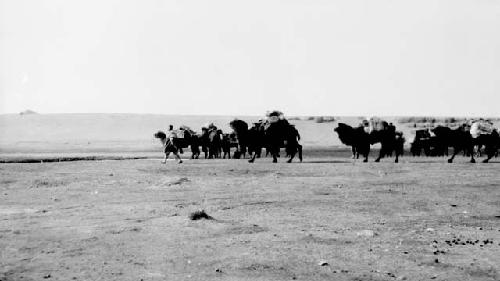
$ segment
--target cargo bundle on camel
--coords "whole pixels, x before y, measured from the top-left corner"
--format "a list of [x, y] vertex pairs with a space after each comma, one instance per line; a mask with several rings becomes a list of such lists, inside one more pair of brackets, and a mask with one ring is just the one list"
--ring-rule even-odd
[[282, 112], [278, 111], [271, 111], [266, 114], [266, 119], [254, 124], [254, 128], [249, 130], [249, 147], [253, 146], [251, 150], [251, 156], [250, 163], [254, 162], [257, 155], [258, 145], [262, 145], [268, 149], [273, 159], [273, 163], [277, 163], [277, 159], [279, 156], [280, 148], [284, 147], [287, 155], [289, 158], [286, 162], [291, 163], [297, 153], [300, 161], [302, 161], [302, 145], [299, 144], [300, 139], [300, 135], [295, 126], [289, 123]]
[[379, 155], [375, 162], [379, 162], [384, 156], [391, 156], [394, 151], [395, 153], [395, 162], [399, 162], [399, 156], [404, 154], [404, 138], [402, 132], [396, 131], [395, 126], [377, 117], [372, 117], [364, 120], [358, 127], [354, 128], [344, 123], [339, 123], [337, 128], [334, 129], [342, 143], [352, 147], [353, 158], [360, 154], [364, 157], [363, 162], [367, 162], [370, 150], [370, 146], [377, 143], [381, 144]]
[[300, 161], [302, 161], [302, 147], [299, 143], [300, 139], [300, 135], [297, 129], [287, 121], [282, 112], [278, 111], [272, 111], [267, 113], [265, 118], [253, 123], [253, 126], [249, 128], [248, 124], [244, 121], [239, 119], [235, 119], [230, 122], [235, 138], [237, 150], [235, 153], [235, 158], [239, 158], [247, 152], [251, 155], [249, 162], [253, 163], [257, 157], [260, 157], [264, 148], [272, 154], [274, 164], [279, 156], [280, 148], [285, 148], [286, 153], [289, 158], [287, 162], [291, 163], [297, 152]]
[[455, 129], [443, 126], [439, 126], [433, 129], [432, 131], [436, 136], [438, 146], [447, 151], [449, 147], [453, 147], [453, 155], [448, 159], [448, 163], [452, 163], [455, 157], [460, 151], [464, 151], [466, 154], [471, 156], [470, 161], [471, 163], [475, 163], [474, 152], [474, 147], [480, 147], [484, 146], [487, 158], [482, 161], [486, 163], [495, 156], [500, 146], [500, 137], [498, 129], [495, 128], [491, 122], [483, 119], [479, 119], [471, 122], [462, 124], [461, 126]]

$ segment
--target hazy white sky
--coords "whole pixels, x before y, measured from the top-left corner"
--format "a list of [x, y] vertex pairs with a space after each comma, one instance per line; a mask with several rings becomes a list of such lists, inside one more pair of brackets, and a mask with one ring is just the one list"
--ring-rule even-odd
[[146, 1], [118, 0], [114, 1], [94, 0], [77, 1], [59, 0], [0, 0], [0, 113], [17, 112], [27, 109], [45, 113], [72, 112], [119, 112], [142, 113], [259, 115], [270, 109], [280, 109], [288, 115], [489, 115], [500, 116], [500, 1], [490, 0], [343, 0], [254, 0], [250, 1], [220, 0], [150, 0]]

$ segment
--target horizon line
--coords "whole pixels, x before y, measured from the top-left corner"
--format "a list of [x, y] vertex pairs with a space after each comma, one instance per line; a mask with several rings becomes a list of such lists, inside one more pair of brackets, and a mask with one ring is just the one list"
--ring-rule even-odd
[[[32, 112], [24, 113], [29, 110], [27, 110], [15, 113], [0, 113], [0, 115], [73, 115], [120, 115], [154, 115], [177, 116], [213, 116], [226, 117], [233, 116], [256, 117], [266, 115], [254, 114], [256, 115], [244, 114], [185, 114], [157, 113], [145, 113], [123, 112], [57, 112], [53, 113], [53, 112], [46, 113], [42, 112], [38, 112], [30, 110]], [[382, 117], [437, 117], [441, 118], [446, 117], [469, 118], [500, 118], [500, 116], [486, 115], [434, 115], [430, 114], [414, 115], [386, 115], [366, 114], [360, 115], [342, 114], [336, 115], [324, 114], [312, 115], [308, 114], [290, 115], [285, 114], [285, 116], [290, 117], [364, 117], [368, 116], [373, 117], [377, 116]]]

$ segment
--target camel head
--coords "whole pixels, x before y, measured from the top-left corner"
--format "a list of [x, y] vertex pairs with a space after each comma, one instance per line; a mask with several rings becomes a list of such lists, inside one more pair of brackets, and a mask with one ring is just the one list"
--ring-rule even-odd
[[155, 138], [164, 139], [166, 138], [166, 134], [162, 131], [158, 131], [158, 132], [154, 134], [154, 136]]

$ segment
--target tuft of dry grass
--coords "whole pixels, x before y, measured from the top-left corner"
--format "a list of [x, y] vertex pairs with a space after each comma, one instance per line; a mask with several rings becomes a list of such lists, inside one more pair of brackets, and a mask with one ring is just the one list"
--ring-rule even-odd
[[209, 215], [203, 210], [199, 210], [194, 212], [189, 215], [190, 220], [198, 220], [202, 219], [213, 220], [213, 219], [214, 218]]

